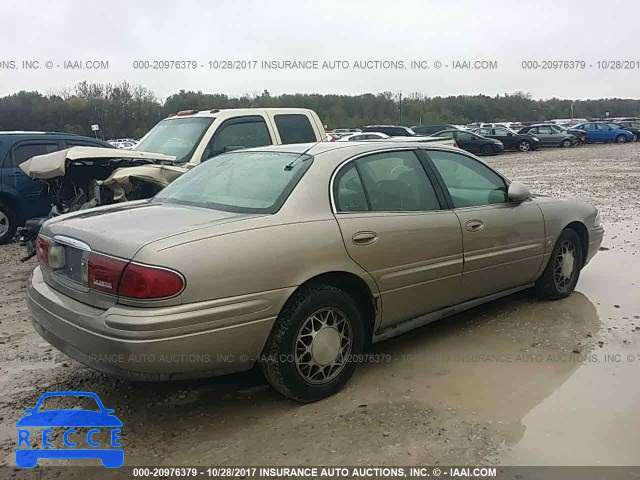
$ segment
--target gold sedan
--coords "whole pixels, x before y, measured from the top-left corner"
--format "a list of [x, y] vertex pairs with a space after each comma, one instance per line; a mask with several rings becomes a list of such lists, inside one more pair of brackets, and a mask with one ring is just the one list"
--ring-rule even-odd
[[81, 211], [46, 222], [36, 243], [40, 266], [33, 273], [27, 293], [35, 329], [53, 345], [76, 360], [103, 371], [138, 380], [159, 380], [222, 374], [246, 370], [258, 363], [274, 389], [299, 401], [314, 401], [337, 392], [350, 378], [367, 345], [534, 285], [543, 298], [559, 299], [573, 292], [581, 271], [598, 250], [604, 235], [597, 209], [581, 201], [531, 195], [524, 185], [509, 180], [479, 159], [458, 149], [424, 143], [368, 142], [322, 143], [311, 145], [290, 145], [237, 151], [215, 157], [178, 178], [152, 199]]

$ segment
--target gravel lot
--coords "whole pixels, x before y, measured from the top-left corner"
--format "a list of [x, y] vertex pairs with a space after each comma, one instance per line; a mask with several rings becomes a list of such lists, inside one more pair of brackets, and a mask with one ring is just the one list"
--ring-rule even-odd
[[25, 301], [25, 283], [36, 262], [19, 263], [20, 247], [14, 243], [0, 248], [0, 465], [12, 465], [17, 441], [15, 423], [43, 392], [55, 390], [85, 390], [97, 393], [108, 408], [113, 408], [124, 424], [122, 436], [126, 465], [265, 465], [372, 465], [456, 464], [611, 465], [638, 465], [640, 460], [640, 381], [640, 289], [638, 276], [640, 235], [640, 144], [596, 145], [487, 158], [511, 179], [521, 180], [535, 192], [583, 198], [601, 209], [607, 233], [602, 250], [583, 272], [575, 294], [563, 301], [540, 302], [528, 291], [431, 325], [374, 347], [374, 352], [391, 355], [392, 362], [362, 365], [346, 389], [330, 399], [301, 407], [274, 393], [255, 372], [215, 379], [167, 384], [131, 383], [97, 373], [65, 357], [42, 340], [32, 329]]

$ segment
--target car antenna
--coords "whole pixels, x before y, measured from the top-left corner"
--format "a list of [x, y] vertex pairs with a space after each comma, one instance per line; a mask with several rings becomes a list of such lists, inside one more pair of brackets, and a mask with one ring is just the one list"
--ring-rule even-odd
[[313, 144], [303, 152], [297, 157], [284, 167], [284, 171], [288, 171], [292, 170], [295, 165], [295, 163], [309, 151], [320, 143], [326, 140], [321, 140]]

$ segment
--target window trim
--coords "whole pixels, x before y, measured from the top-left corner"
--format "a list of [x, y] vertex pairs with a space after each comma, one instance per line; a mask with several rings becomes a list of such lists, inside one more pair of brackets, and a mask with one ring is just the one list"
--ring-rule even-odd
[[[440, 191], [439, 180], [434, 176], [430, 165], [428, 165], [420, 152], [426, 149], [413, 147], [396, 148], [391, 147], [382, 149], [364, 152], [350, 157], [339, 164], [334, 170], [331, 175], [329, 183], [329, 195], [331, 208], [333, 215], [373, 215], [377, 216], [387, 214], [396, 214], [401, 215], [414, 214], [423, 214], [439, 212], [450, 209], [444, 196]], [[413, 152], [424, 171], [435, 192], [440, 208], [435, 210], [397, 211], [372, 211], [371, 207], [361, 174], [359, 168], [355, 162], [359, 159], [382, 153], [407, 152], [405, 151]], [[356, 211], [348, 212], [338, 211], [336, 199], [336, 185], [335, 181], [341, 170], [345, 169], [352, 162], [361, 182], [367, 201], [368, 210], [364, 211]]]
[[454, 204], [449, 191], [439, 171], [438, 171], [429, 155], [429, 152], [436, 151], [457, 154], [468, 158], [479, 163], [487, 168], [503, 180], [507, 189], [507, 193], [511, 181], [494, 168], [485, 162], [467, 153], [456, 151], [451, 151], [443, 149], [427, 148], [423, 149], [426, 160], [430, 167], [433, 171], [438, 183], [444, 194], [446, 200], [447, 208], [455, 211], [458, 210], [481, 209], [491, 207], [498, 207], [518, 205], [523, 202], [513, 202], [508, 200], [503, 203], [500, 203], [462, 207], [456, 207]]

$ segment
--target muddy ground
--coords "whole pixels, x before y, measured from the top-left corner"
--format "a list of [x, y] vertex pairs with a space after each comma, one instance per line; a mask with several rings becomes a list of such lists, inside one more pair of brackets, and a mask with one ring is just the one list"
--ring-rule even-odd
[[108, 408], [113, 408], [124, 424], [122, 439], [127, 465], [395, 465], [434, 464], [573, 465], [640, 465], [640, 274], [640, 144], [590, 146], [506, 155], [487, 159], [511, 178], [521, 180], [535, 192], [583, 198], [600, 208], [607, 232], [602, 250], [583, 272], [575, 294], [559, 302], [539, 302], [531, 292], [523, 292], [374, 346], [373, 351], [392, 360], [362, 365], [344, 391], [322, 402], [301, 406], [274, 393], [256, 372], [216, 379], [166, 384], [131, 383], [92, 371], [55, 351], [32, 330], [25, 302], [25, 282], [35, 262], [19, 263], [20, 248], [15, 244], [0, 247], [0, 465], [12, 465], [17, 439], [15, 423], [46, 390], [82, 390], [96, 392]]

